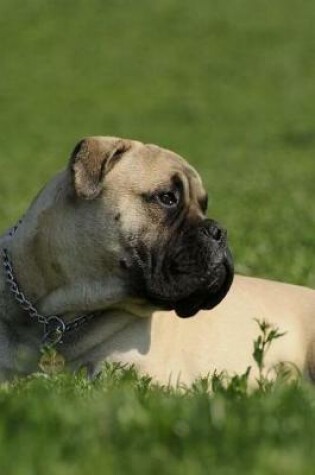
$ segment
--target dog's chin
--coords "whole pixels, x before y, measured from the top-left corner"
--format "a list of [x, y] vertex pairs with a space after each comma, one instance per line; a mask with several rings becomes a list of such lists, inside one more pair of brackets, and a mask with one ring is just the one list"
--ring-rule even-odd
[[152, 304], [164, 310], [174, 310], [180, 318], [188, 318], [194, 316], [201, 310], [210, 310], [217, 306], [226, 296], [232, 284], [234, 275], [233, 269], [228, 265], [224, 265], [220, 273], [220, 275], [217, 279], [201, 289], [194, 291], [186, 297], [176, 300], [163, 299], [163, 297], [158, 298], [156, 297], [153, 298], [149, 296], [148, 299]]
[[187, 318], [191, 317], [195, 315], [201, 310], [209, 310], [215, 307], [223, 300], [229, 290], [224, 286], [218, 291], [214, 293], [209, 292], [205, 293], [201, 293], [196, 292], [186, 298], [179, 301], [174, 304], [174, 309], [177, 315], [182, 318]]

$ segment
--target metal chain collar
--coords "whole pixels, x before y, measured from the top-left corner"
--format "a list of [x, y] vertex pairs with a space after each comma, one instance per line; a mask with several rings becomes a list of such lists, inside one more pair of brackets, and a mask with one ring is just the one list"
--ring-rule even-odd
[[[34, 306], [21, 290], [14, 275], [12, 263], [11, 263], [7, 249], [3, 247], [2, 254], [3, 264], [6, 276], [6, 280], [9, 286], [11, 293], [16, 301], [23, 310], [28, 313], [30, 318], [43, 326], [43, 337], [42, 341], [43, 345], [53, 347], [63, 342], [63, 338], [65, 333], [78, 329], [94, 317], [96, 313], [92, 313], [76, 317], [75, 319], [68, 323], [64, 322], [63, 318], [57, 315], [47, 316], [40, 314]], [[12, 238], [16, 231], [20, 223], [10, 230], [9, 235]]]

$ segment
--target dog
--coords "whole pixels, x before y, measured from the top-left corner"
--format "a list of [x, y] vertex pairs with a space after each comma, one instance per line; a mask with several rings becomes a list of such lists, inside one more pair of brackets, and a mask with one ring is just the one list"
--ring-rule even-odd
[[17, 227], [0, 238], [2, 257], [0, 284], [0, 379], [6, 380], [38, 371], [43, 347], [53, 348], [71, 372], [85, 366], [91, 375], [97, 374], [104, 361], [132, 365], [158, 383], [190, 386], [197, 378], [225, 370], [230, 374], [243, 374], [248, 367], [253, 367], [252, 378], [257, 376], [253, 356], [253, 341], [257, 338], [258, 328], [255, 319], [265, 320], [285, 334], [273, 343], [266, 357], [266, 368], [272, 368], [280, 362], [292, 362], [301, 371], [315, 379], [315, 291], [307, 288], [265, 280], [234, 275], [233, 263], [226, 232], [220, 224], [206, 217], [207, 196], [198, 173], [179, 155], [155, 145], [146, 145], [138, 141], [109, 137], [90, 137], [80, 141], [73, 150], [67, 168], [52, 179], [37, 196]]

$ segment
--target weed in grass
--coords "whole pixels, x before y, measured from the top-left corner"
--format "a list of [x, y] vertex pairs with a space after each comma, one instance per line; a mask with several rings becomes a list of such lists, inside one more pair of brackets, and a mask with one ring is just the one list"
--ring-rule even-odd
[[273, 341], [285, 335], [285, 333], [281, 333], [278, 328], [273, 327], [271, 324], [264, 320], [255, 319], [260, 329], [261, 333], [258, 337], [254, 342], [254, 346], [253, 357], [257, 365], [259, 371], [259, 375], [257, 379], [258, 387], [263, 391], [270, 386], [270, 381], [264, 371], [265, 367], [265, 358], [268, 351]]
[[[291, 379], [293, 374], [297, 375], [295, 365], [288, 363], [280, 363], [273, 368], [266, 370], [265, 365], [265, 359], [268, 351], [273, 342], [284, 335], [276, 328], [264, 320], [255, 319], [258, 325], [260, 332], [258, 336], [253, 342], [253, 357], [258, 369], [258, 378], [256, 378], [257, 387], [256, 391], [263, 393], [272, 390], [279, 381], [287, 381]], [[203, 392], [208, 391], [217, 394], [223, 394], [228, 395], [232, 398], [246, 396], [251, 387], [251, 392], [255, 390], [250, 382], [250, 376], [253, 368], [249, 366], [243, 374], [239, 374], [231, 375], [224, 371], [220, 372], [215, 372], [208, 377], [198, 379], [192, 386], [192, 392]], [[273, 373], [272, 377], [270, 373]]]

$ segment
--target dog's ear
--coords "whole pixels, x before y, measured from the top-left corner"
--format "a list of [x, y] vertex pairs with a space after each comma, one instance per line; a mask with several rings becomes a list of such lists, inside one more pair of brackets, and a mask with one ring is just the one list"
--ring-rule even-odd
[[103, 178], [125, 152], [130, 149], [131, 145], [130, 141], [113, 137], [90, 137], [82, 140], [76, 145], [71, 155], [69, 164], [72, 177], [73, 187], [77, 196], [90, 200], [99, 196], [102, 191]]

